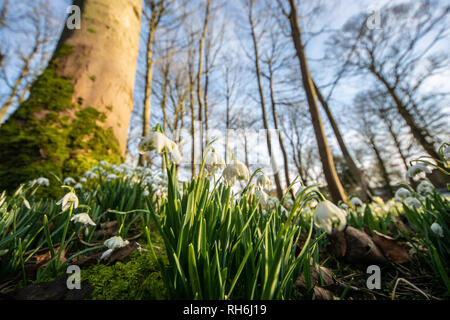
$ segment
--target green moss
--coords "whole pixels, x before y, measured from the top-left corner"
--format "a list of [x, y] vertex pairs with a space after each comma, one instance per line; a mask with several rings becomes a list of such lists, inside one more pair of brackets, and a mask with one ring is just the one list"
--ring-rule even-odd
[[118, 262], [111, 266], [100, 264], [95, 265], [85, 270], [82, 270], [82, 280], [87, 279], [89, 283], [94, 289], [91, 295], [91, 299], [96, 300], [127, 300], [150, 299], [163, 299], [167, 298], [167, 293], [159, 271], [152, 258], [150, 253], [146, 252], [134, 252], [130, 257], [129, 261], [125, 262]]
[[[30, 96], [0, 128], [0, 190], [13, 191], [19, 184], [41, 176], [50, 178], [51, 187], [41, 189], [41, 195], [46, 196], [59, 197], [62, 191], [53, 174], [61, 179], [68, 176], [76, 177], [92, 167], [99, 160], [104, 159], [111, 163], [120, 163], [122, 159], [118, 142], [112, 131], [101, 127], [106, 118], [106, 114], [98, 112], [94, 107], [81, 108], [79, 104], [72, 104], [72, 96], [74, 92], [72, 80], [58, 76], [56, 71], [59, 59], [72, 53], [72, 47], [63, 44], [57, 50], [45, 71], [39, 76], [30, 88]], [[73, 119], [61, 111], [70, 111], [76, 115]]]
[[90, 28], [88, 28], [88, 32], [92, 33], [96, 33], [96, 31], [94, 29]]

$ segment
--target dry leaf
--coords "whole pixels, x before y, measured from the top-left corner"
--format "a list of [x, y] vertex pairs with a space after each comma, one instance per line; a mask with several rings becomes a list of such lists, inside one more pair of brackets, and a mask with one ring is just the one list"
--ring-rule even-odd
[[406, 248], [401, 245], [397, 239], [388, 236], [373, 230], [372, 238], [376, 245], [381, 249], [385, 256], [391, 260], [396, 263], [404, 263], [409, 261], [409, 254]]

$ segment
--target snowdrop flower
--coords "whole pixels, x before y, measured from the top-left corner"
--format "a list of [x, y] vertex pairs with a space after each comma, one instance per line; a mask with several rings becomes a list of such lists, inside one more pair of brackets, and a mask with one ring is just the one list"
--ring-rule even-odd
[[76, 182], [73, 178], [69, 177], [68, 177], [64, 179], [63, 182], [64, 185], [72, 185], [76, 183]]
[[320, 202], [315, 210], [313, 219], [316, 226], [325, 230], [328, 234], [332, 234], [333, 222], [337, 222], [337, 230], [343, 231], [346, 225], [346, 211], [338, 207], [331, 202], [327, 200]]
[[263, 189], [268, 190], [270, 189], [272, 185], [272, 181], [263, 173], [260, 173], [257, 178], [257, 184]]
[[401, 202], [403, 201], [411, 195], [411, 193], [408, 189], [401, 187], [403, 188], [400, 188], [396, 191], [395, 196], [396, 201]]
[[413, 197], [407, 197], [404, 202], [408, 207], [417, 208], [421, 207], [421, 203], [420, 201]]
[[114, 250], [120, 248], [124, 247], [129, 244], [129, 241], [127, 240], [123, 240], [122, 237], [118, 236], [114, 236], [104, 242], [104, 244], [108, 249], [101, 255], [100, 260], [102, 260], [105, 258], [106, 258], [111, 255]]
[[350, 207], [346, 204], [344, 203], [340, 203], [342, 204], [339, 204], [339, 206], [341, 209], [348, 210], [349, 208]]
[[39, 185], [48, 187], [49, 185], [49, 179], [42, 177], [39, 178], [34, 181]]
[[443, 230], [441, 226], [437, 223], [436, 222], [432, 224], [431, 227], [430, 227], [433, 232], [434, 233], [440, 237], [444, 237]]
[[83, 177], [83, 178], [80, 179], [80, 183], [86, 183], [87, 181], [87, 179]]
[[85, 225], [89, 224], [93, 226], [97, 225], [95, 224], [87, 213], [81, 213], [73, 216], [70, 221], [72, 221], [76, 223], [81, 223]]
[[427, 173], [428, 174], [432, 172], [431, 171], [425, 164], [421, 163], [418, 163], [414, 165], [410, 167], [409, 167], [408, 171], [406, 175], [406, 178], [412, 178], [416, 180], [421, 178], [425, 178]]
[[248, 181], [249, 179], [249, 171], [245, 164], [237, 160], [233, 160], [230, 164], [227, 165], [223, 172], [223, 174], [224, 178], [227, 183], [227, 184], [231, 186], [235, 184], [236, 178], [239, 180], [243, 180]]
[[76, 185], [75, 183], [74, 189], [82, 189], [83, 187], [81, 183], [77, 183]]
[[64, 211], [71, 208], [72, 204], [74, 209], [78, 207], [79, 201], [77, 197], [73, 192], [68, 192], [63, 198], [59, 200], [56, 204], [59, 205], [61, 204], [62, 208], [62, 211]]
[[450, 145], [448, 145], [446, 146], [445, 147], [443, 151], [443, 154], [445, 161], [450, 161]]
[[88, 171], [85, 173], [85, 177], [89, 179], [94, 179], [98, 178], [98, 175], [95, 173], [91, 171]]
[[150, 192], [148, 190], [144, 190], [142, 194], [145, 198], [146, 197], [150, 195]]
[[422, 180], [417, 187], [417, 192], [422, 195], [428, 194], [432, 194], [434, 189], [434, 187], [431, 183], [426, 180]]
[[99, 166], [108, 167], [111, 165], [107, 162], [108, 161], [102, 160], [100, 161], [99, 162]]
[[208, 153], [205, 159], [205, 165], [207, 173], [208, 176], [212, 176], [216, 173], [218, 169], [223, 169], [226, 165], [226, 164], [222, 157], [213, 150], [209, 153]]
[[106, 180], [110, 181], [111, 180], [118, 178], [119, 177], [113, 174], [108, 174], [106, 178]]
[[352, 201], [350, 201], [353, 207], [361, 207], [363, 206], [363, 202], [357, 197], [355, 197], [350, 200]]
[[179, 153], [176, 143], [163, 134], [155, 131], [150, 133], [147, 137], [142, 138], [141, 142], [138, 145], [138, 151], [140, 154], [144, 154], [149, 151], [156, 150], [157, 153], [161, 153], [165, 151], [169, 152], [173, 152], [175, 148], [175, 153]]

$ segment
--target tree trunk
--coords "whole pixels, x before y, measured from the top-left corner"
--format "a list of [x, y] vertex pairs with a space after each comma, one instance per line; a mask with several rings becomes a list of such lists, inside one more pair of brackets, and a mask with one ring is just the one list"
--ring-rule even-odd
[[65, 27], [52, 58], [47, 67], [32, 85], [28, 99], [21, 104], [17, 110], [0, 129], [0, 189], [15, 187], [20, 183], [40, 175], [49, 177], [50, 172], [60, 176], [71, 174], [80, 174], [95, 164], [99, 158], [115, 162], [122, 161], [127, 149], [127, 137], [129, 121], [133, 105], [133, 94], [138, 50], [142, 0], [77, 0], [73, 3], [81, 8], [81, 28], [70, 30]]
[[199, 40], [199, 57], [197, 77], [197, 97], [199, 106], [198, 115], [198, 119], [200, 123], [200, 148], [202, 155], [204, 150], [203, 133], [203, 125], [202, 121], [204, 116], [202, 115], [204, 106], [203, 107], [202, 90], [202, 86], [201, 82], [203, 63], [203, 51], [204, 43], [206, 35], [209, 18], [210, 4], [210, 0], [207, 0], [205, 12], [205, 16], [203, 26], [203, 30], [201, 36]]
[[325, 100], [315, 82], [313, 81], [315, 91], [322, 106], [327, 116], [332, 128], [339, 145], [342, 153], [351, 172], [357, 183], [360, 185], [363, 199], [367, 200], [372, 198], [372, 194], [368, 186], [366, 181], [358, 167], [356, 165], [348, 150], [343, 138], [343, 137], [330, 109], [326, 100]]
[[[274, 93], [273, 78], [273, 74], [272, 65], [273, 64], [269, 63], [269, 78], [270, 92], [271, 104], [272, 114], [274, 121], [274, 126], [277, 131], [278, 138], [283, 157], [285, 177], [287, 187], [289, 187], [291, 183], [289, 175], [289, 166], [287, 153], [284, 144], [281, 131], [279, 130], [278, 123], [278, 116], [276, 108], [276, 103]], [[293, 199], [295, 199], [295, 193], [291, 187], [290, 192]]]
[[389, 198], [393, 197], [394, 194], [393, 191], [390, 179], [389, 174], [385, 165], [379, 149], [376, 145], [374, 139], [370, 139], [370, 145], [374, 151], [377, 159], [378, 165], [381, 171], [382, 176], [385, 183], [385, 187], [388, 193]]
[[302, 77], [303, 86], [307, 97], [309, 108], [318, 146], [320, 156], [325, 176], [332, 199], [336, 202], [341, 201], [347, 202], [347, 197], [337, 174], [331, 152], [328, 145], [321, 118], [316, 99], [316, 95], [308, 67], [308, 66], [301, 37], [301, 30], [298, 23], [297, 10], [295, 0], [289, 0], [291, 10], [289, 15], [289, 19], [291, 27], [291, 33], [299, 61]]
[[[154, 28], [150, 28], [149, 34], [147, 42], [146, 55], [147, 59], [146, 60], [147, 64], [146, 69], [146, 76], [144, 94], [144, 100], [143, 123], [143, 132], [142, 136], [145, 137], [150, 134], [151, 107], [152, 82], [153, 75], [153, 71], [152, 46], [154, 39], [154, 32], [155, 32]], [[141, 153], [139, 157], [139, 162], [142, 167], [145, 163], [145, 157]]]
[[249, 10], [249, 16], [248, 16], [251, 29], [251, 34], [253, 43], [254, 53], [254, 57], [255, 69], [257, 80], [260, 99], [260, 103], [262, 112], [264, 128], [266, 132], [266, 137], [268, 152], [271, 159], [272, 168], [274, 169], [274, 178], [277, 191], [277, 195], [280, 200], [282, 197], [282, 189], [279, 175], [272, 160], [272, 153], [271, 136], [270, 134], [265, 106], [265, 101], [263, 91], [259, 61], [258, 43], [257, 42], [252, 14], [252, 7]]

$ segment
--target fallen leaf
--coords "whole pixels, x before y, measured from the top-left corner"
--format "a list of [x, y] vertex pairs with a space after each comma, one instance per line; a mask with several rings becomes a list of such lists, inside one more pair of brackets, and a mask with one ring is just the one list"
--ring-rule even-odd
[[378, 232], [374, 229], [373, 232], [372, 239], [381, 250], [387, 258], [391, 260], [396, 263], [404, 263], [409, 261], [409, 254], [406, 248], [401, 245], [397, 239], [391, 237]]

